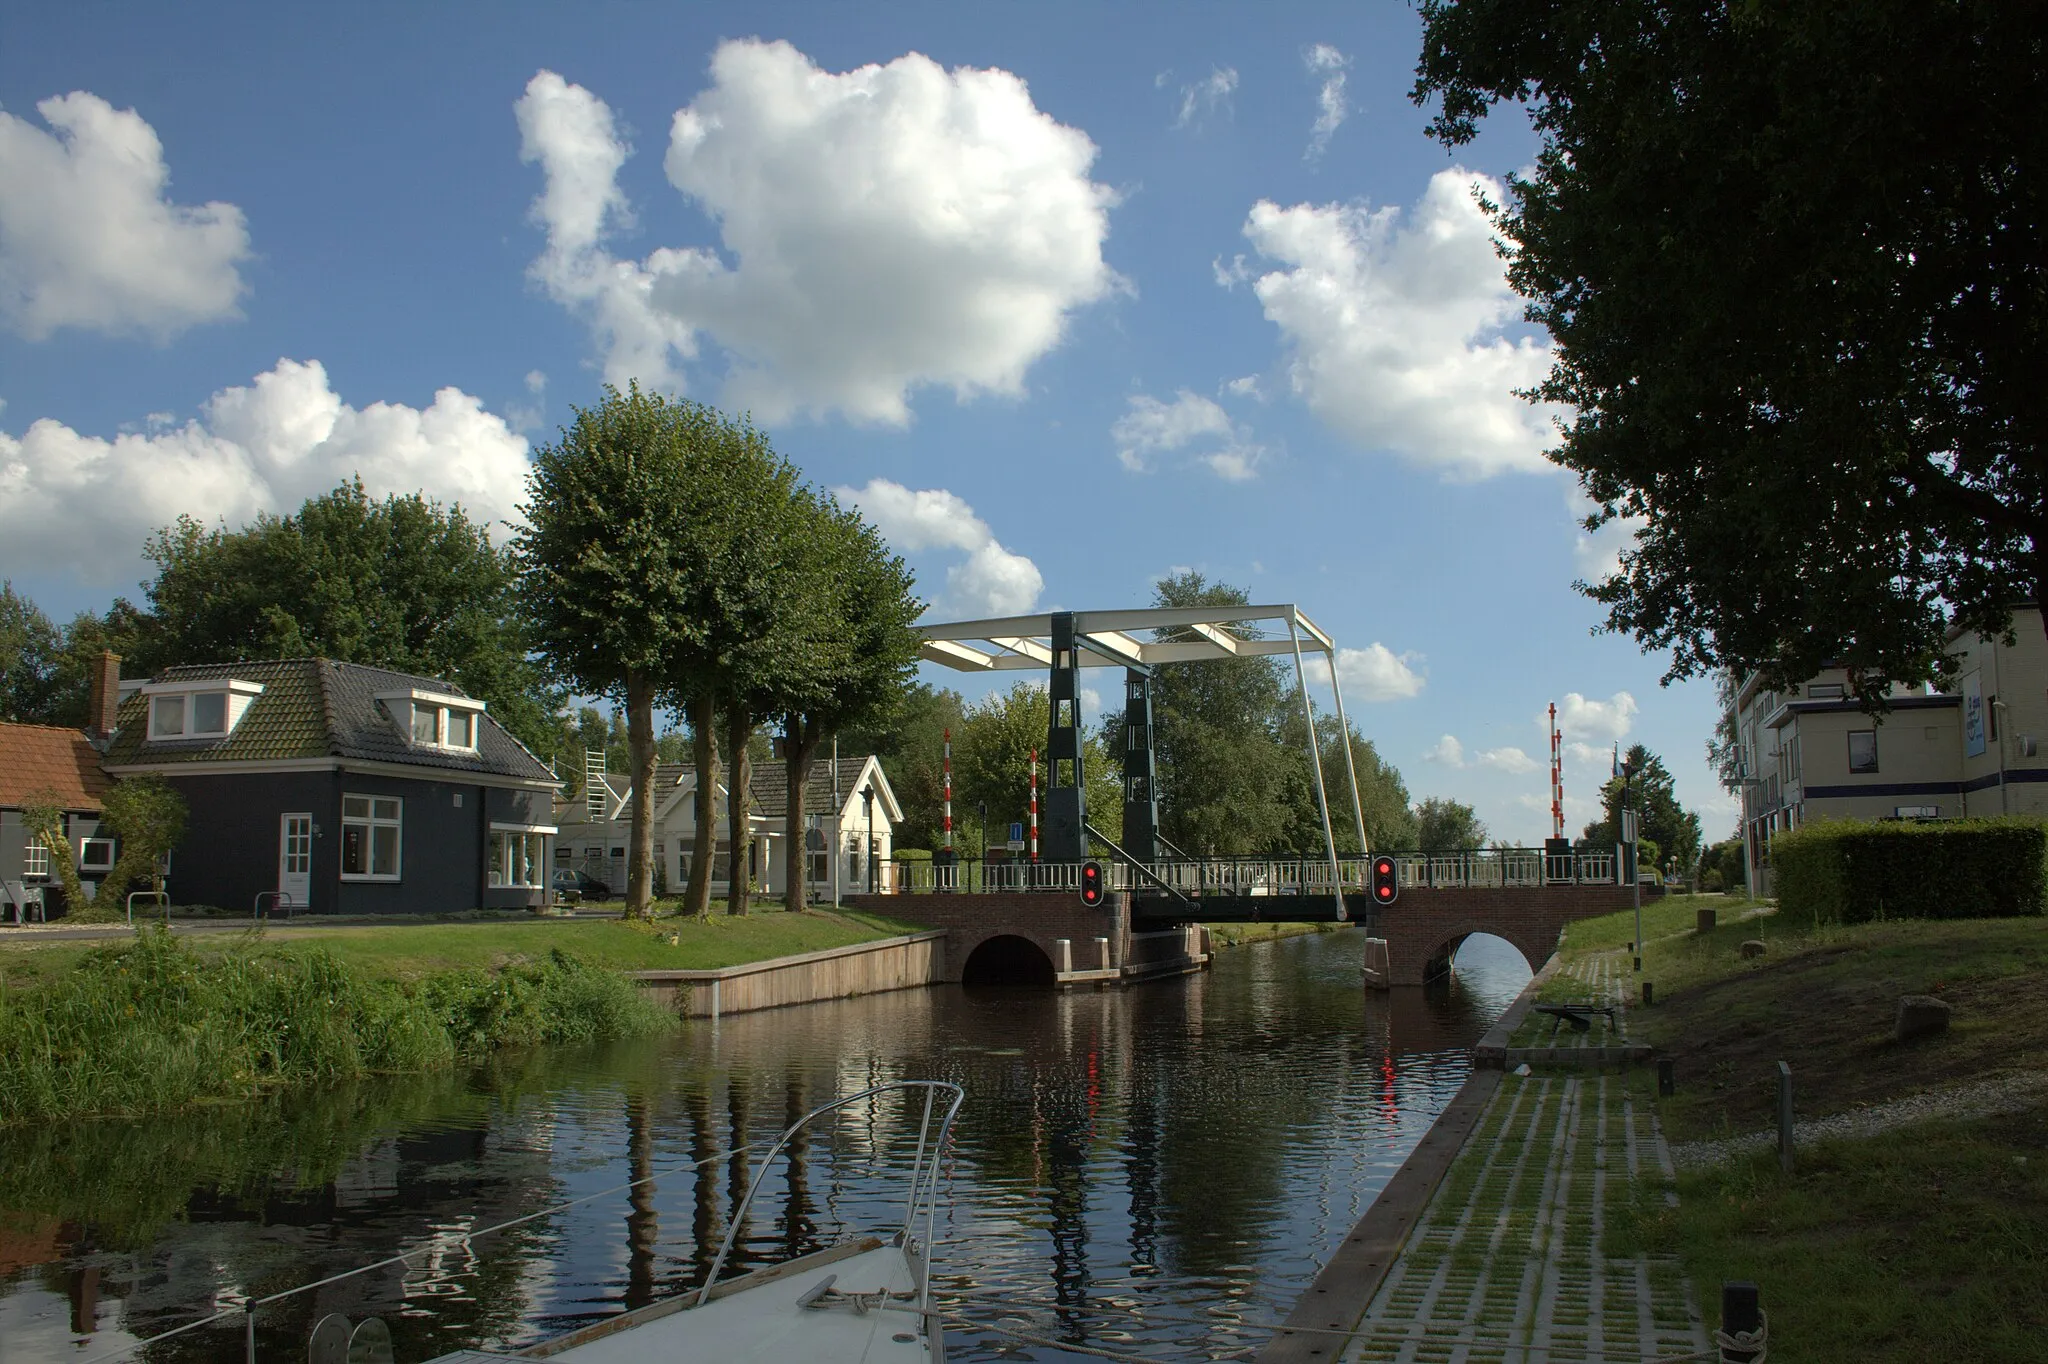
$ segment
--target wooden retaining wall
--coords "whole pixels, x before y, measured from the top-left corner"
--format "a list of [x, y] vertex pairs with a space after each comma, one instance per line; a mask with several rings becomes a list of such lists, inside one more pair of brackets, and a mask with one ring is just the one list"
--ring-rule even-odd
[[944, 979], [946, 932], [929, 931], [795, 956], [708, 970], [645, 970], [625, 974], [685, 1017], [717, 1018], [722, 1015], [923, 986]]

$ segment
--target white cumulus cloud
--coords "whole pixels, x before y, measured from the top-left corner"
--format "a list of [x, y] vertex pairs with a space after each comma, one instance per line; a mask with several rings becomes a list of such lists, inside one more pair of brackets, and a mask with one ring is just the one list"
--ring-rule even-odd
[[43, 99], [36, 107], [50, 131], [0, 110], [0, 320], [32, 341], [65, 327], [168, 338], [198, 323], [238, 316], [237, 301], [246, 288], [236, 266], [251, 254], [243, 210], [224, 201], [189, 207], [168, 200], [169, 171], [157, 133], [135, 110], [119, 110], [87, 91]]
[[1347, 118], [1349, 110], [1345, 91], [1347, 71], [1352, 60], [1332, 45], [1317, 43], [1303, 52], [1304, 64], [1311, 76], [1319, 79], [1318, 116], [1312, 128], [1311, 139], [1304, 158], [1313, 162], [1321, 157], [1335, 132]]
[[425, 409], [380, 402], [356, 409], [334, 392], [322, 364], [284, 359], [249, 385], [225, 388], [208, 399], [201, 417], [177, 426], [151, 418], [150, 429], [107, 439], [86, 435], [50, 418], [36, 421], [19, 438], [0, 431], [0, 538], [12, 561], [69, 567], [87, 582], [110, 586], [134, 580], [146, 538], [181, 514], [238, 528], [260, 512], [285, 512], [357, 475], [372, 495], [421, 493], [445, 503], [459, 502], [474, 521], [515, 518], [528, 470], [528, 444], [475, 398], [449, 386]]
[[[1367, 701], [1384, 701], [1410, 698], [1419, 694], [1425, 685], [1425, 680], [1415, 667], [1424, 661], [1422, 654], [1411, 652], [1396, 653], [1377, 640], [1363, 649], [1339, 648], [1337, 652], [1338, 677], [1348, 696]], [[1330, 668], [1325, 656], [1304, 655], [1304, 671], [1311, 680], [1324, 685], [1329, 684]]]
[[603, 101], [549, 71], [537, 73], [517, 107], [524, 159], [540, 163], [547, 183], [533, 210], [549, 239], [533, 275], [551, 295], [589, 319], [613, 382], [632, 377], [676, 388], [704, 336], [727, 357], [723, 401], [775, 423], [799, 412], [895, 425], [908, 423], [910, 393], [924, 386], [949, 387], [958, 398], [1022, 395], [1027, 368], [1060, 343], [1071, 313], [1120, 287], [1102, 255], [1114, 193], [1087, 178], [1097, 152], [1089, 137], [1035, 108], [1025, 82], [1005, 70], [946, 69], [917, 53], [840, 74], [822, 70], [787, 42], [725, 41], [713, 55], [710, 86], [675, 114], [664, 164], [669, 182], [717, 225], [719, 246], [661, 247], [639, 261], [614, 259], [605, 241], [630, 215], [615, 176], [629, 154]]
[[1489, 768], [1517, 775], [1538, 770], [1538, 763], [1519, 747], [1507, 746], [1481, 751], [1468, 757], [1462, 743], [1453, 735], [1445, 734], [1422, 754], [1425, 760], [1458, 769]]
[[1221, 406], [1212, 400], [1182, 388], [1171, 403], [1144, 394], [1131, 397], [1126, 411], [1111, 427], [1122, 466], [1136, 473], [1154, 468], [1156, 456], [1196, 446], [1195, 457], [1227, 481], [1242, 481], [1253, 477], [1265, 450], [1253, 441], [1249, 431], [1235, 424]]
[[1500, 185], [1482, 176], [1456, 169], [1436, 173], [1419, 203], [1410, 210], [1339, 204], [1280, 206], [1263, 200], [1252, 208], [1243, 232], [1260, 255], [1282, 267], [1256, 276], [1252, 285], [1267, 318], [1280, 329], [1288, 346], [1291, 389], [1331, 428], [1365, 450], [1386, 450], [1454, 477], [1481, 478], [1507, 471], [1548, 469], [1541, 452], [1552, 442], [1551, 412], [1514, 396], [1546, 375], [1552, 355], [1547, 341], [1505, 334], [1520, 318], [1521, 304], [1506, 283], [1493, 228], [1474, 199], [1475, 190], [1499, 199]]
[[[1576, 692], [1568, 693], [1557, 702], [1557, 727], [1562, 738], [1582, 745], [1615, 742], [1627, 737], [1639, 708], [1635, 698], [1628, 691], [1618, 691], [1605, 701], [1586, 697]], [[1538, 716], [1538, 722], [1547, 729], [1549, 721], [1547, 712]]]
[[876, 478], [859, 488], [841, 487], [833, 490], [841, 501], [857, 507], [894, 549], [911, 557], [929, 551], [964, 552], [968, 557], [946, 569], [946, 592], [933, 602], [930, 614], [940, 617], [978, 618], [1029, 613], [1043, 590], [1043, 577], [1031, 559], [1003, 548], [989, 527], [965, 500], [945, 489], [912, 490], [891, 480]]

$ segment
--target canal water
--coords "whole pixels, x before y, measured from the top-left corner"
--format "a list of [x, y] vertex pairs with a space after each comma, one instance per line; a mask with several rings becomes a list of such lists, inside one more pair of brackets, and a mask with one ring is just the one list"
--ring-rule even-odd
[[[87, 1360], [221, 1308], [425, 1246], [432, 1252], [298, 1296], [258, 1316], [258, 1359], [301, 1361], [312, 1324], [327, 1312], [384, 1318], [404, 1364], [465, 1346], [512, 1347], [700, 1283], [748, 1174], [744, 1152], [817, 1104], [886, 1079], [944, 1078], [968, 1094], [944, 1168], [934, 1283], [972, 1324], [948, 1327], [952, 1357], [965, 1360], [1079, 1360], [1064, 1344], [1174, 1360], [1245, 1358], [1270, 1336], [1252, 1324], [1279, 1321], [1468, 1074], [1467, 1050], [1530, 976], [1518, 953], [1494, 938], [1468, 940], [1446, 987], [1376, 996], [1360, 988], [1361, 933], [1341, 931], [1222, 951], [1210, 972], [1119, 991], [1051, 995], [939, 987], [732, 1017], [653, 1042], [526, 1054], [478, 1070], [156, 1120], [0, 1133], [0, 1364]], [[890, 1223], [891, 1171], [907, 1165], [915, 1120], [865, 1107], [831, 1126], [770, 1179], [748, 1220], [737, 1262], [760, 1264]], [[244, 1344], [239, 1320], [150, 1347], [150, 1361], [238, 1361]], [[637, 1193], [607, 1195], [488, 1236], [480, 1229], [671, 1168]]]

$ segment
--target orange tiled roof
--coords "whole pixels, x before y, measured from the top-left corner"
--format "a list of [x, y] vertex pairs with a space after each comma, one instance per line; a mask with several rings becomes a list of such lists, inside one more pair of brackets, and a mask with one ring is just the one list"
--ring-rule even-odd
[[0, 722], [0, 807], [17, 808], [53, 798], [63, 810], [99, 811], [102, 796], [111, 784], [101, 765], [100, 758], [83, 733], [73, 729]]

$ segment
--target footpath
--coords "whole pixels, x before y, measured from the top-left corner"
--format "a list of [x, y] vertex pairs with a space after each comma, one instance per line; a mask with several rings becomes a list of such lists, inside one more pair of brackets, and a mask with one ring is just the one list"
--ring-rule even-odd
[[[1674, 1170], [1641, 1070], [1616, 1073], [1602, 1068], [1634, 1048], [1627, 1036], [1625, 956], [1600, 954], [1540, 973], [1480, 1045], [1496, 1065], [1541, 1057], [1543, 1069], [1479, 1069], [1330, 1261], [1272, 1343], [1258, 1357], [1262, 1364], [1329, 1364], [1333, 1361], [1384, 1361], [1390, 1364], [1583, 1364], [1716, 1359], [1697, 1296], [1674, 1258], [1643, 1252], [1622, 1231], [1643, 1198], [1675, 1203]], [[1569, 995], [1614, 1011], [1584, 1032], [1532, 1010], [1538, 991], [1559, 971], [1571, 978]]]

